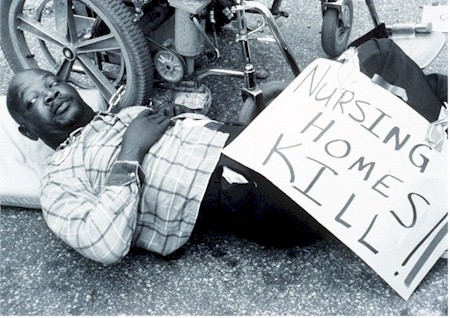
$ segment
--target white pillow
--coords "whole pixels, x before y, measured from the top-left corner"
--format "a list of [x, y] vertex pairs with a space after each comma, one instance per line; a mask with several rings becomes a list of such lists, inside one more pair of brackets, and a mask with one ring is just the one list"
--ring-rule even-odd
[[[41, 141], [33, 141], [23, 136], [18, 130], [18, 125], [11, 117], [8, 112], [6, 104], [6, 96], [0, 96], [0, 205], [24, 207], [29, 208], [40, 208], [40, 177], [44, 170], [47, 157], [53, 153], [53, 150]], [[105, 109], [106, 104], [100, 95], [97, 90], [80, 90], [79, 92], [82, 98], [96, 111], [100, 108]]]

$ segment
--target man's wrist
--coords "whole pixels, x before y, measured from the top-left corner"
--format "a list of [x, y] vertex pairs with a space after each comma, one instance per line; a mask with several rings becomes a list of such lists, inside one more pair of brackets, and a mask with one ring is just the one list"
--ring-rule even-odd
[[[139, 164], [143, 162], [142, 161], [144, 156], [137, 150], [135, 149], [126, 149], [122, 148], [117, 158], [117, 161], [130, 161], [128, 162], [137, 161]], [[138, 147], [133, 147], [136, 148]]]
[[117, 160], [113, 165], [110, 172], [109, 177], [108, 175], [107, 185], [126, 185], [137, 181], [140, 185], [144, 182], [145, 176], [142, 170], [139, 162], [135, 160]]

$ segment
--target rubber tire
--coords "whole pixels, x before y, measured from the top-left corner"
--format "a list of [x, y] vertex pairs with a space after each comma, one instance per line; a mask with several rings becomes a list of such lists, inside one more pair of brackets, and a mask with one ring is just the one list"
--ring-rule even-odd
[[287, 83], [280, 81], [272, 81], [259, 85], [262, 93], [264, 105], [262, 109], [258, 109], [255, 102], [252, 98], [247, 98], [244, 102], [239, 116], [239, 120], [242, 124], [247, 125], [257, 117], [261, 111], [265, 109], [288, 85]]
[[[129, 8], [120, 0], [77, 0], [93, 9], [110, 29], [120, 44], [120, 49], [121, 55], [125, 62], [126, 78], [126, 90], [120, 102], [121, 106], [138, 105], [142, 105], [147, 104], [151, 96], [153, 81], [153, 66], [149, 46], [141, 29], [132, 21], [134, 17]], [[19, 14], [22, 14], [23, 0], [12, 0], [4, 1], [2, 0], [0, 4], [0, 43], [7, 60], [12, 70], [16, 73], [25, 69], [34, 68], [39, 66], [34, 58], [30, 58], [31, 54], [30, 47], [23, 36], [24, 32], [16, 28], [14, 24]], [[111, 96], [103, 96], [107, 101]]]
[[349, 28], [345, 28], [341, 19], [340, 19], [338, 10], [334, 9], [326, 9], [324, 13], [322, 25], [321, 38], [322, 47], [325, 53], [329, 56], [333, 58], [338, 56], [344, 52], [347, 48], [348, 41], [351, 32], [353, 19], [353, 4], [351, 0], [344, 0], [342, 6], [348, 8], [350, 15], [350, 24]]

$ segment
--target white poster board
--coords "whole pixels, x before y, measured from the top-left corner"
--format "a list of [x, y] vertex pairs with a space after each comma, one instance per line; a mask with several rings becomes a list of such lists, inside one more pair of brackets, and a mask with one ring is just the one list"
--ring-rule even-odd
[[440, 5], [438, 6], [424, 6], [423, 8], [422, 23], [432, 23], [432, 30], [445, 33], [448, 33], [448, 5]]
[[223, 150], [226, 155], [263, 175], [288, 195], [358, 255], [404, 298], [408, 299], [422, 279], [447, 248], [447, 142], [441, 152], [431, 149], [425, 140], [426, 133], [429, 123], [400, 99], [377, 85], [359, 71], [349, 73], [347, 68], [342, 68], [340, 63], [319, 58], [308, 66], [270, 106], [259, 115], [243, 133]]

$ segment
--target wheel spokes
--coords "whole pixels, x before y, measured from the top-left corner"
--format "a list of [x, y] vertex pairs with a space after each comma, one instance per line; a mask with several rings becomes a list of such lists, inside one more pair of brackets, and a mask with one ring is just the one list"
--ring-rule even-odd
[[115, 92], [116, 88], [102, 72], [94, 62], [90, 58], [85, 55], [79, 55], [77, 59], [80, 63], [86, 73], [94, 83], [97, 88], [101, 93], [104, 98], [108, 100]]
[[67, 41], [57, 33], [37, 21], [30, 18], [24, 15], [20, 15], [18, 18], [18, 23], [17, 28], [23, 31], [31, 34], [39, 39], [53, 44], [60, 47], [64, 47], [66, 45]]
[[107, 34], [99, 37], [80, 42], [76, 45], [78, 53], [82, 54], [83, 53], [99, 52], [104, 51], [120, 50], [120, 46], [116, 38], [111, 34]]
[[74, 63], [74, 60], [70, 60], [64, 59], [57, 69], [56, 71], [56, 75], [58, 75], [58, 76], [66, 81], [70, 81], [69, 80]]
[[67, 4], [66, 9], [65, 16], [67, 23], [67, 40], [71, 43], [75, 43], [77, 40], [77, 32], [75, 20], [74, 16], [72, 0], [67, 0]]

